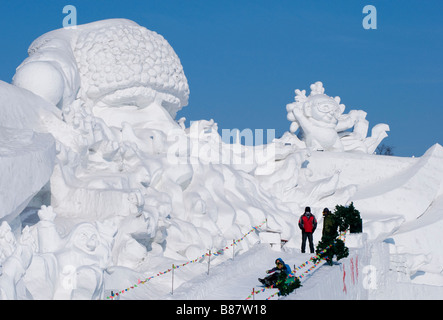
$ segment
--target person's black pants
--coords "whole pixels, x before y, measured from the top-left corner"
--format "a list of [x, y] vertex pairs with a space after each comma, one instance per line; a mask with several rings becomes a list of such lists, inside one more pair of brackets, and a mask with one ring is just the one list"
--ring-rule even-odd
[[268, 287], [274, 285], [278, 279], [279, 275], [280, 274], [276, 272], [264, 278], [265, 282], [265, 285]]
[[304, 253], [305, 253], [306, 242], [307, 238], [309, 242], [310, 253], [314, 253], [314, 249], [313, 238], [312, 232], [308, 232], [302, 231], [302, 237], [301, 252]]

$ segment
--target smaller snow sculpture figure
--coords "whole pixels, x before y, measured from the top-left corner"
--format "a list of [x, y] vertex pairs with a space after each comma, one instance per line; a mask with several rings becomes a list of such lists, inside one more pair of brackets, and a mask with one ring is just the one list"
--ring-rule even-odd
[[0, 300], [14, 300], [19, 298], [23, 298], [25, 290], [23, 284], [22, 279], [32, 260], [35, 244], [29, 233], [29, 227], [26, 227], [23, 231], [19, 241], [17, 241], [8, 223], [4, 221], [0, 226]]
[[[347, 114], [343, 114], [346, 105], [340, 103], [340, 97], [330, 97], [324, 93], [325, 89], [320, 81], [310, 85], [311, 91], [310, 96], [306, 96], [306, 90], [295, 90], [295, 102], [288, 104], [286, 107], [288, 113], [287, 118], [292, 122], [289, 130], [293, 133], [299, 130], [298, 136], [305, 144], [307, 148], [317, 151], [333, 151], [337, 152], [350, 151], [354, 151], [368, 153], [373, 153], [378, 144], [387, 136], [386, 131], [389, 131], [389, 126], [385, 124], [379, 124], [372, 129], [372, 137], [367, 138], [367, 134], [369, 123], [365, 118], [366, 112], [359, 110], [352, 110]], [[300, 145], [300, 141], [297, 141], [297, 145]]]
[[111, 226], [104, 223], [81, 223], [75, 226], [71, 232], [65, 237], [61, 237], [58, 233], [54, 222], [56, 215], [51, 207], [42, 206], [38, 213], [40, 221], [37, 225], [39, 252], [35, 257], [35, 263], [30, 266], [30, 271], [27, 279], [28, 287], [36, 298], [42, 298], [41, 294], [32, 289], [32, 283], [41, 278], [45, 279], [49, 286], [47, 290], [52, 296], [45, 298], [62, 299], [102, 299], [104, 284], [104, 271], [111, 263], [111, 252], [114, 238], [116, 231]]

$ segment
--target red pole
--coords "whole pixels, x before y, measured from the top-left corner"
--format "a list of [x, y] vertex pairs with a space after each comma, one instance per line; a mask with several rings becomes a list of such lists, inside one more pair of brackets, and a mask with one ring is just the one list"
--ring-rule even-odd
[[174, 271], [175, 267], [173, 263], [172, 265], [172, 289], [171, 293], [173, 296], [174, 284]]

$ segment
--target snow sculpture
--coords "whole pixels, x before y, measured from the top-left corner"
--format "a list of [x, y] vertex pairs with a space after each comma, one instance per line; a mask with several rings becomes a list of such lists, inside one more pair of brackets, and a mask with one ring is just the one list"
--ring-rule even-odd
[[174, 117], [177, 111], [187, 104], [189, 93], [188, 85], [179, 60], [172, 48], [162, 36], [131, 21], [122, 19], [112, 19], [79, 26], [75, 29], [61, 29], [50, 32], [36, 39], [28, 49], [29, 57], [17, 69], [13, 82], [17, 86], [26, 88], [59, 106], [67, 118], [82, 116], [69, 108], [70, 104], [79, 96], [84, 108], [90, 110], [93, 106], [100, 110], [105, 106], [115, 107], [126, 106], [136, 107], [142, 109], [148, 106], [155, 100], [161, 102], [163, 107]]
[[[29, 266], [25, 280], [28, 289], [36, 299], [96, 299], [103, 298], [104, 278], [105, 269], [112, 264], [112, 256], [111, 251], [117, 230], [110, 222], [104, 223], [81, 223], [75, 226], [66, 236], [62, 237], [57, 230], [54, 222], [56, 215], [52, 207], [42, 206], [38, 213], [40, 221], [32, 228], [36, 230], [38, 247]], [[46, 280], [44, 288], [34, 285], [42, 279]]]
[[[150, 258], [160, 256], [176, 259], [191, 258], [209, 248], [219, 248], [240, 237], [248, 230], [268, 216], [268, 224], [282, 231], [287, 239], [294, 233], [295, 222], [286, 224], [282, 221], [291, 221], [290, 210], [282, 205], [275, 205], [251, 174], [266, 174], [274, 171], [273, 144], [266, 147], [223, 144], [214, 121], [198, 121], [186, 129], [184, 117], [175, 121], [176, 113], [187, 104], [189, 88], [178, 57], [163, 37], [128, 20], [112, 19], [79, 26], [75, 29], [61, 29], [50, 32], [35, 40], [29, 49], [29, 57], [18, 68], [13, 80], [15, 85], [29, 90], [43, 98], [60, 113], [60, 117], [51, 118], [50, 124], [43, 122], [43, 128], [57, 139], [57, 160], [50, 182], [51, 205], [58, 216], [52, 221], [40, 221], [40, 229], [47, 222], [52, 231], [59, 221], [73, 231], [77, 223], [99, 223], [113, 220], [118, 229], [111, 251], [112, 263], [143, 272]], [[30, 269], [46, 269], [40, 273], [47, 283], [57, 282], [64, 267], [53, 267], [61, 262], [60, 248], [53, 248], [45, 253], [39, 253]], [[45, 290], [50, 298], [70, 294], [53, 285]], [[278, 146], [279, 157], [284, 158], [291, 152], [292, 146]], [[255, 241], [252, 235], [250, 242], [244, 241], [236, 252], [248, 249]], [[67, 242], [41, 240], [42, 245], [60, 243], [69, 246]], [[87, 295], [95, 296], [96, 287], [87, 289]], [[100, 288], [100, 280], [91, 273], [91, 277]], [[39, 78], [37, 72], [42, 74], [41, 83], [35, 83]], [[38, 297], [40, 291], [33, 289], [32, 294]], [[242, 190], [243, 185], [248, 185], [248, 191]], [[34, 282], [28, 281], [28, 286], [32, 287]], [[242, 203], [239, 207], [231, 202]]]
[[[372, 154], [380, 142], [387, 136], [386, 131], [389, 131], [389, 126], [385, 124], [378, 124], [372, 130], [372, 136], [367, 138], [367, 134], [369, 123], [365, 118], [367, 113], [361, 110], [351, 110], [348, 114], [344, 114], [345, 106], [339, 102], [342, 100], [338, 96], [333, 98], [326, 95], [322, 82], [316, 82], [310, 86], [311, 92], [309, 96], [306, 96], [306, 90], [295, 90], [295, 102], [291, 103], [286, 106], [288, 120], [292, 122], [289, 130], [294, 134], [299, 129], [298, 137], [305, 143], [305, 146], [313, 150], [332, 151], [338, 152], [347, 151], [351, 151], [362, 152]], [[294, 139], [299, 146], [301, 141]]]
[[52, 204], [61, 216], [76, 216], [102, 219], [111, 216], [142, 212], [144, 202], [143, 191], [152, 181], [157, 182], [163, 167], [157, 160], [149, 161], [141, 153], [156, 154], [163, 151], [168, 131], [181, 127], [173, 120], [177, 111], [187, 104], [189, 89], [180, 61], [172, 48], [162, 36], [128, 20], [112, 19], [79, 26], [75, 29], [61, 29], [50, 32], [35, 40], [29, 48], [29, 57], [18, 67], [12, 83], [27, 89], [57, 105], [62, 111], [61, 127], [67, 124], [70, 130], [69, 137], [62, 137], [63, 133], [56, 128], [47, 129], [58, 139], [58, 164], [50, 181], [56, 191], [52, 193]]
[[[186, 129], [185, 118], [175, 121], [176, 113], [187, 104], [189, 90], [180, 61], [168, 43], [159, 35], [127, 20], [113, 19], [51, 32], [40, 37], [31, 45], [28, 58], [19, 67], [11, 85], [0, 81], [0, 129], [1, 137], [0, 164], [13, 161], [4, 155], [18, 146], [29, 153], [37, 141], [43, 148], [37, 162], [35, 156], [22, 160], [12, 172], [22, 173], [27, 177], [19, 179], [6, 175], [3, 188], [24, 198], [11, 202], [7, 211], [18, 213], [49, 178], [54, 168], [50, 183], [44, 191], [52, 197], [33, 197], [32, 205], [48, 204], [37, 211], [40, 222], [22, 229], [0, 214], [0, 299], [101, 299], [104, 289], [119, 289], [174, 262], [194, 259], [209, 249], [223, 248], [266, 219], [268, 228], [281, 232], [287, 248], [299, 248], [298, 215], [307, 204], [316, 212], [325, 208], [354, 201], [375, 217], [364, 226], [372, 238], [394, 232], [403, 221], [417, 220], [422, 232], [419, 238], [427, 243], [439, 229], [432, 221], [441, 221], [442, 190], [441, 177], [442, 146], [436, 146], [421, 159], [401, 159], [397, 157], [375, 157], [370, 155], [389, 130], [387, 125], [376, 125], [368, 138], [368, 123], [364, 110], [352, 110], [346, 115], [339, 98], [326, 96], [321, 82], [313, 83], [309, 97], [304, 91], [296, 90], [295, 102], [287, 106], [291, 130], [263, 147], [223, 143], [214, 120], [195, 121]], [[28, 172], [42, 173], [37, 187], [27, 191], [18, 184], [8, 190], [9, 180], [30, 186]], [[259, 241], [257, 234], [252, 233], [234, 247], [236, 254], [246, 251]], [[442, 259], [436, 244], [428, 263], [439, 273]], [[420, 244], [414, 237], [408, 225], [394, 240]], [[211, 265], [229, 259], [225, 254], [211, 258]], [[153, 289], [147, 296], [162, 298]], [[388, 220], [376, 220], [379, 214], [386, 216]], [[189, 280], [193, 271], [179, 280]], [[1, 165], [2, 174], [8, 173], [6, 166]], [[320, 152], [316, 150], [357, 152]], [[16, 222], [28, 215], [28, 210]], [[1, 128], [12, 124], [12, 129]]]
[[261, 185], [264, 189], [287, 205], [291, 207], [293, 211], [300, 211], [307, 206], [314, 206], [320, 208], [329, 207], [333, 207], [338, 203], [347, 203], [357, 190], [356, 185], [339, 186], [340, 175], [341, 171], [337, 170], [327, 173], [326, 177], [318, 178], [313, 178], [311, 170], [306, 167], [311, 161], [311, 155], [306, 148], [294, 152], [283, 159], [277, 162], [275, 171], [271, 174], [265, 175], [256, 175], [257, 180], [260, 181]]
[[[53, 137], [46, 133], [37, 133], [28, 129], [17, 129], [5, 128], [0, 126], [0, 167], [2, 179], [0, 181], [0, 219], [5, 219], [10, 222], [26, 207], [29, 202], [50, 179], [55, 161], [56, 143]], [[26, 180], [25, 177], [31, 177]]]
[[18, 243], [8, 223], [3, 221], [0, 227], [0, 300], [7, 300], [16, 299], [20, 296], [23, 297], [25, 291], [25, 287], [22, 279], [32, 260], [33, 254], [35, 247], [35, 243], [30, 235], [28, 226], [24, 229]]
[[295, 149], [289, 146], [283, 146], [277, 142], [264, 145], [244, 145], [240, 144], [239, 130], [233, 130], [236, 137], [236, 143], [230, 144], [223, 142], [221, 137], [218, 133], [218, 127], [212, 118], [210, 121], [202, 120], [192, 122], [190, 128], [185, 130], [189, 138], [189, 147], [190, 161], [195, 162], [199, 161], [205, 164], [211, 163], [224, 164], [228, 164], [239, 170], [257, 175], [262, 175], [271, 174], [275, 169], [275, 161], [283, 159]]

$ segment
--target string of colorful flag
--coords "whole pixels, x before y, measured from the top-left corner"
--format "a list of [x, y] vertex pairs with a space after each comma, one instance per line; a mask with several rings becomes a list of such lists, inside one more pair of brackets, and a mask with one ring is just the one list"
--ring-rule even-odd
[[[293, 279], [297, 278], [301, 279], [302, 278], [307, 274], [313, 270], [320, 264], [323, 262], [323, 259], [314, 263], [310, 268], [303, 272], [304, 273], [298, 276], [295, 276], [295, 271], [288, 275], [288, 277], [295, 278]], [[250, 299], [255, 295], [262, 292], [267, 291], [265, 290], [274, 288], [274, 285], [271, 285], [273, 286], [263, 288], [259, 290], [253, 290], [251, 293], [245, 300], [249, 300]], [[268, 300], [269, 300], [276, 295], [279, 294], [279, 291], [278, 291], [265, 299]], [[308, 261], [303, 264], [305, 266], [311, 262]]]
[[[326, 251], [331, 246], [329, 246], [323, 250], [317, 255], [310, 258], [310, 259], [296, 267], [294, 269], [288, 276], [290, 278], [299, 278], [300, 280], [307, 274], [313, 270], [321, 263], [323, 259], [316, 262], [313, 262], [313, 260]], [[263, 289], [257, 290], [253, 290], [251, 293], [245, 300], [249, 300], [250, 299], [256, 294], [266, 291], [267, 289], [271, 289], [275, 287], [272, 284], [272, 286], [261, 288]], [[311, 264], [312, 263], [313, 265], [308, 269], [298, 276], [294, 275], [296, 274], [296, 270], [300, 270]], [[267, 298], [267, 300], [279, 293], [277, 292]]]
[[[303, 263], [296, 267], [294, 269], [289, 275], [288, 273], [288, 278], [293, 278], [294, 280], [297, 278], [300, 280], [306, 276], [306, 275], [312, 271], [326, 259], [325, 257], [315, 262], [313, 261], [316, 260], [332, 246], [331, 244], [316, 255], [312, 257]], [[259, 293], [264, 292], [268, 289], [274, 288], [273, 284], [272, 286], [263, 288], [259, 290], [253, 290], [249, 296], [245, 300], [251, 299], [254, 295]], [[308, 265], [312, 265], [308, 269], [301, 274], [296, 277], [296, 270], [300, 270], [306, 267]], [[346, 232], [342, 232], [344, 233], [340, 233], [339, 238], [344, 241], [346, 240]], [[266, 298], [267, 301], [279, 293], [278, 291]]]
[[196, 258], [181, 264], [176, 264], [178, 265], [173, 264], [171, 268], [161, 272], [159, 272], [143, 280], [138, 279], [138, 283], [131, 286], [122, 290], [116, 292], [112, 292], [106, 299], [112, 299], [121, 295], [131, 290], [136, 288], [140, 285], [144, 284], [155, 278], [166, 274], [173, 271], [173, 270], [178, 269], [197, 262], [202, 259], [206, 257], [211, 257], [212, 255], [217, 256], [221, 254], [232, 247], [245, 239], [249, 235], [253, 232], [261, 228], [267, 221], [267, 218], [261, 223], [254, 227], [240, 238], [233, 241], [230, 245], [216, 251], [215, 252], [211, 251], [207, 252]]

